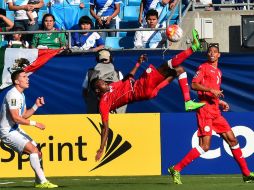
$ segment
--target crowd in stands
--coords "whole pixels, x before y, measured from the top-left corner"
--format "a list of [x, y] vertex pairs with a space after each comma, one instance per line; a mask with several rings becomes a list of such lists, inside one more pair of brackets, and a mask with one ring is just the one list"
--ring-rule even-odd
[[[1, 8], [0, 17], [0, 32], [9, 31], [48, 31], [48, 33], [38, 33], [26, 35], [16, 34], [6, 39], [9, 41], [6, 45], [9, 47], [36, 48], [63, 48], [71, 47], [75, 49], [97, 51], [107, 46], [109, 48], [109, 44], [105, 44], [106, 38], [120, 36], [114, 32], [89, 32], [90, 29], [114, 29], [119, 28], [119, 24], [123, 1], [121, 0], [85, 0], [65, 0], [5, 0], [8, 11], [13, 11], [14, 15], [14, 23], [6, 17], [5, 10]], [[188, 0], [144, 0], [136, 1], [136, 7], [139, 7], [139, 12], [136, 16], [136, 22], [142, 28], [159, 28], [166, 27], [166, 23], [172, 9], [176, 8], [180, 1], [184, 5], [188, 5]], [[132, 43], [134, 48], [156, 48], [165, 47], [166, 38], [163, 31], [157, 31], [152, 30], [148, 31], [138, 31], [132, 34]], [[84, 30], [84, 32], [73, 32], [70, 37], [70, 41], [65, 33], [57, 33], [52, 31], [61, 31], [61, 30], [71, 29]], [[200, 3], [214, 4], [221, 3], [221, 0], [199, 0]], [[62, 12], [67, 10], [67, 5], [71, 8], [71, 12], [66, 13], [63, 18]], [[43, 15], [39, 13], [41, 9], [45, 10]], [[241, 3], [245, 0], [237, 0], [236, 3]], [[86, 14], [80, 14], [84, 10], [86, 10]], [[125, 4], [131, 1], [125, 0]], [[220, 6], [215, 8], [219, 10]], [[63, 8], [59, 10], [59, 6]], [[71, 42], [69, 45], [68, 40]], [[241, 10], [243, 7], [239, 7]], [[76, 12], [72, 10], [77, 10]]]

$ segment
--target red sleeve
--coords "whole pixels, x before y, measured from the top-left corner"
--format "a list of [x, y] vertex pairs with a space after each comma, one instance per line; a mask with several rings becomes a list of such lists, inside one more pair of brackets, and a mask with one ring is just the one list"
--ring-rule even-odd
[[200, 83], [202, 80], [204, 76], [204, 71], [202, 66], [199, 66], [198, 70], [197, 70], [195, 75], [192, 80], [193, 83]]
[[103, 122], [107, 122], [109, 118], [109, 115], [110, 107], [104, 99], [102, 98], [100, 101], [99, 106], [99, 110], [101, 115], [101, 119]]

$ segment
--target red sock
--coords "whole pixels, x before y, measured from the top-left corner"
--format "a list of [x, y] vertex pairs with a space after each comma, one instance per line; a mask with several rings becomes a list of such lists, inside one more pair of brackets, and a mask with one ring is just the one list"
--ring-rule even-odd
[[238, 164], [241, 170], [243, 175], [248, 176], [250, 175], [250, 171], [249, 170], [245, 159], [242, 154], [242, 152], [239, 146], [239, 144], [236, 148], [232, 147], [231, 148], [232, 153], [234, 157], [234, 158]]
[[181, 74], [180, 75], [178, 79], [179, 85], [181, 89], [184, 99], [185, 102], [190, 100], [191, 99], [190, 97], [189, 84], [188, 86], [187, 73], [185, 72]]
[[184, 62], [187, 58], [193, 54], [193, 52], [191, 48], [188, 48], [188, 49], [181, 52], [174, 57], [172, 59], [171, 63], [173, 67], [175, 67], [179, 65]]
[[177, 164], [174, 167], [174, 169], [180, 172], [183, 168], [190, 164], [190, 163], [201, 155], [201, 153], [196, 149], [198, 148], [195, 148], [191, 149], [187, 155]]

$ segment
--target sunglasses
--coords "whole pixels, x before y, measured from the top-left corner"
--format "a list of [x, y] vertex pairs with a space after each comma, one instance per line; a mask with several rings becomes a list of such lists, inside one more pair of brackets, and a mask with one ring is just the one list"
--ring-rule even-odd
[[208, 46], [208, 48], [213, 47], [219, 48], [219, 43], [209, 43]]

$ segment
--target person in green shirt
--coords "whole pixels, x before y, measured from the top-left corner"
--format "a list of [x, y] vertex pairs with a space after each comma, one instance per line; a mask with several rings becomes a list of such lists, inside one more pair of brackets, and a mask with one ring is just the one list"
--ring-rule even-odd
[[66, 46], [66, 42], [67, 44], [65, 33], [51, 33], [50, 31], [57, 31], [56, 30], [56, 28], [54, 28], [55, 20], [54, 16], [51, 14], [45, 14], [42, 20], [42, 30], [47, 31], [50, 33], [42, 33], [34, 34], [31, 45], [33, 47], [31, 48], [46, 49], [57, 49], [59, 48], [64, 49]]

